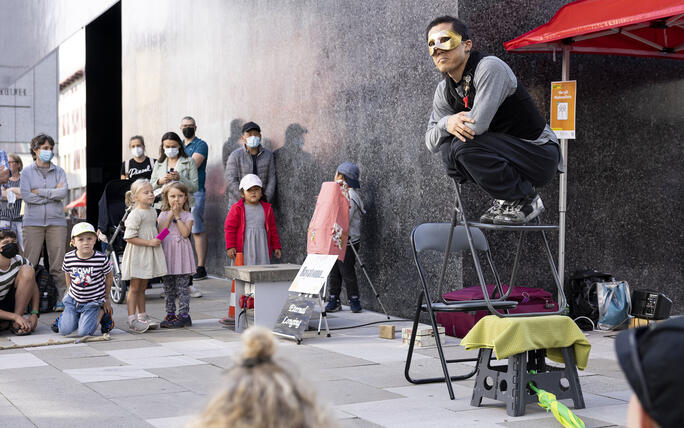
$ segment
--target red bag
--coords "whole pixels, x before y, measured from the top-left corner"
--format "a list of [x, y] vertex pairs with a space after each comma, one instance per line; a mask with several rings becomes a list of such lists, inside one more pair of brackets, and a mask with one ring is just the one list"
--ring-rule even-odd
[[[558, 304], [554, 301], [551, 293], [542, 289], [527, 287], [521, 287], [515, 286], [507, 300], [518, 301], [518, 306], [514, 309], [510, 310], [510, 313], [551, 312], [558, 310]], [[436, 319], [438, 323], [444, 326], [446, 334], [454, 337], [463, 338], [480, 319], [489, 314], [487, 310], [471, 312], [446, 313], [442, 312], [436, 313]], [[444, 299], [448, 301], [461, 301], [480, 300], [484, 298], [481, 287], [479, 286], [473, 286], [450, 292], [443, 295]], [[494, 289], [495, 285], [486, 285], [490, 298]], [[504, 292], [508, 291], [508, 285], [502, 285]]]
[[349, 214], [350, 204], [340, 185], [334, 182], [323, 182], [319, 193], [314, 213], [309, 225], [307, 233], [307, 254], [337, 255], [340, 261], [344, 261], [348, 236], [349, 224]]

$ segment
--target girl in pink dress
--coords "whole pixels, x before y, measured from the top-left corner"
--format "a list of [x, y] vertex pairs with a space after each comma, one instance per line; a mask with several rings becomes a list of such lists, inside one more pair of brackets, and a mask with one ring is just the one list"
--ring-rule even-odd
[[[179, 328], [191, 326], [192, 322], [189, 314], [190, 292], [190, 280], [196, 269], [195, 261], [192, 247], [189, 237], [191, 233], [193, 222], [193, 217], [190, 210], [188, 189], [186, 185], [180, 182], [172, 182], [164, 186], [162, 194], [163, 198], [162, 211], [158, 217], [158, 227], [160, 234], [166, 234], [168, 229], [168, 235], [162, 240], [162, 246], [166, 259], [168, 274], [163, 278], [165, 295], [166, 317], [161, 323], [161, 328]], [[176, 297], [179, 301], [178, 316], [176, 312]]]

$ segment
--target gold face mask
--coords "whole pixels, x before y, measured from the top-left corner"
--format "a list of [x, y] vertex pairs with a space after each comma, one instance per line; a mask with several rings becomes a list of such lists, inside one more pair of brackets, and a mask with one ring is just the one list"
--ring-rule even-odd
[[462, 40], [462, 36], [459, 34], [451, 30], [445, 30], [432, 34], [428, 39], [428, 45], [430, 56], [434, 56], [435, 49], [439, 49], [447, 51], [452, 50], [458, 47]]

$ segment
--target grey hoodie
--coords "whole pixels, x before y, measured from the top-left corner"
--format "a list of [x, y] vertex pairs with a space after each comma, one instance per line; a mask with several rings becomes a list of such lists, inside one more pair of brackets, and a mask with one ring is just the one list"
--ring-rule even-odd
[[[64, 170], [51, 162], [45, 178], [35, 162], [22, 170], [20, 184], [21, 193], [25, 204], [23, 226], [66, 226], [66, 219], [63, 210], [63, 201], [68, 193], [67, 177]], [[38, 189], [38, 194], [31, 193], [31, 189]], [[61, 187], [57, 188], [58, 183], [62, 183]]]
[[358, 192], [354, 188], [349, 188], [350, 198], [350, 216], [349, 237], [349, 241], [355, 244], [359, 242], [361, 237], [361, 216], [366, 213], [363, 203]]

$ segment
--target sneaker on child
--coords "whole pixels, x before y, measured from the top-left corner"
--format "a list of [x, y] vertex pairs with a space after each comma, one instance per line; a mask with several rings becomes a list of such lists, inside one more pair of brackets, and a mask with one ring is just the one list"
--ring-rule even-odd
[[147, 313], [143, 314], [139, 314], [138, 317], [139, 320], [148, 324], [150, 330], [151, 329], [155, 329], [159, 328], [159, 323], [151, 319]]
[[190, 288], [190, 296], [193, 298], [198, 298], [203, 296], [202, 292], [199, 290], [193, 285], [191, 285]]
[[508, 202], [505, 206], [502, 213], [494, 218], [494, 224], [505, 225], [521, 225], [527, 223], [535, 218], [545, 210], [541, 198], [537, 193], [534, 192], [519, 200]]
[[148, 323], [141, 321], [136, 318], [137, 319], [129, 320], [129, 328], [132, 332], [137, 333], [143, 333], [147, 331], [150, 327]]
[[172, 326], [177, 317], [176, 314], [167, 314], [164, 320], [160, 323], [160, 327], [163, 328], [176, 328]]
[[51, 330], [55, 333], [59, 333], [59, 321], [61, 317], [61, 314], [60, 314], [51, 325]]
[[350, 299], [350, 308], [353, 313], [358, 313], [362, 311], [362, 309], [359, 296], [351, 296]]
[[341, 303], [338, 296], [332, 295], [330, 295], [329, 298], [328, 302], [325, 308], [326, 312], [336, 312], [341, 310]]

